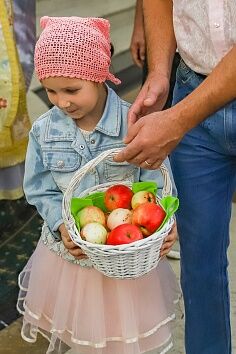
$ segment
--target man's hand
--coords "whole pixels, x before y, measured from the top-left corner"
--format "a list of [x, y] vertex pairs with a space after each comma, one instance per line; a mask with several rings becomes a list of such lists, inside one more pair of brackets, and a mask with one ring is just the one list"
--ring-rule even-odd
[[182, 138], [185, 132], [176, 118], [176, 110], [173, 108], [170, 109], [153, 113], [141, 118], [129, 128], [128, 134], [124, 140], [124, 141], [128, 145], [118, 154], [113, 158], [117, 162], [121, 162], [125, 161], [143, 168], [150, 169], [157, 169]]
[[128, 144], [119, 154], [114, 157], [115, 162], [121, 162], [125, 161], [143, 168], [154, 169], [158, 168], [167, 155], [173, 150], [186, 133], [227, 103], [235, 99], [236, 95], [236, 44], [230, 51], [219, 63], [211, 73], [194, 91], [172, 107], [170, 109], [150, 114], [138, 119], [142, 112], [142, 108], [153, 107], [154, 101], [158, 104], [157, 97], [160, 93], [165, 91], [158, 91], [153, 83], [156, 80], [151, 80], [150, 75], [150, 88], [148, 80], [145, 84], [129, 113], [129, 126], [128, 133], [123, 143]]
[[143, 0], [136, 0], [135, 14], [133, 31], [131, 41], [130, 49], [132, 57], [134, 62], [137, 66], [142, 67], [144, 63], [145, 59], [146, 49], [146, 43], [144, 29], [143, 8], [143, 3], [142, 5]]
[[163, 108], [167, 100], [169, 91], [169, 78], [162, 74], [154, 73], [150, 73], [147, 78], [137, 97], [135, 101], [132, 105], [129, 111], [128, 116], [128, 128], [134, 124], [139, 118], [152, 112], [159, 111]]
[[88, 257], [83, 253], [83, 252], [80, 247], [79, 247], [72, 241], [66, 228], [64, 224], [62, 224], [59, 226], [59, 230], [61, 234], [61, 237], [65, 247], [71, 255], [78, 259], [84, 259]]
[[172, 228], [170, 232], [165, 238], [162, 246], [160, 252], [160, 257], [163, 257], [167, 255], [170, 251], [175, 242], [176, 242], [177, 238], [177, 230], [176, 223], [175, 223]]
[[143, 24], [141, 24], [135, 28], [134, 29], [131, 41], [130, 49], [133, 61], [138, 67], [142, 68], [144, 64], [145, 58], [146, 47], [145, 42], [145, 38]]

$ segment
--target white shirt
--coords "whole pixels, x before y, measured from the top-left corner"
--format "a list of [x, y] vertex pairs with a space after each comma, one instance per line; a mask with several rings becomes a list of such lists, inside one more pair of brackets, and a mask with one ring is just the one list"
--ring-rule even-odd
[[236, 0], [173, 0], [174, 12], [174, 27], [178, 50], [185, 63], [193, 70], [197, 72], [205, 75], [209, 74], [218, 63], [229, 51], [236, 43]]

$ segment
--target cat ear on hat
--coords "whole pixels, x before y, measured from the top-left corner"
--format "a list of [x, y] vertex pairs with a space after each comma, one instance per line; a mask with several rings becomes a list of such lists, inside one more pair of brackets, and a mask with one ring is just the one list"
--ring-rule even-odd
[[40, 22], [40, 26], [43, 30], [45, 28], [50, 20], [50, 17], [48, 16], [43, 16], [44, 17], [41, 17]]
[[106, 38], [109, 38], [110, 36], [110, 24], [108, 20], [101, 18], [91, 18], [91, 22], [95, 25]]

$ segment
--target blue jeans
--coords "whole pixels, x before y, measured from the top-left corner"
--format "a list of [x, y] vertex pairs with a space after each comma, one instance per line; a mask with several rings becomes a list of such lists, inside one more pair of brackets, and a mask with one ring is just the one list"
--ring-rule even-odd
[[[231, 214], [231, 203], [236, 184], [236, 100], [229, 104], [208, 118], [185, 136], [171, 155], [171, 165], [180, 200], [180, 208], [177, 214], [177, 220], [181, 251], [181, 284], [183, 292], [185, 308], [185, 345], [187, 354], [231, 354], [231, 346], [230, 313], [227, 269], [228, 265], [227, 250], [229, 243], [229, 226]], [[174, 91], [173, 105], [191, 93], [204, 79], [196, 74], [181, 61], [177, 73], [176, 85]]]

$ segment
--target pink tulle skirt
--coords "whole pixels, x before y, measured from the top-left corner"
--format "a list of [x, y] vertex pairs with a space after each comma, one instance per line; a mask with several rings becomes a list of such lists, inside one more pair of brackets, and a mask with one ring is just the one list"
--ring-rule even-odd
[[47, 353], [64, 353], [71, 347], [76, 354], [140, 354], [158, 347], [158, 353], [165, 353], [172, 347], [171, 328], [171, 323], [175, 316], [175, 306], [180, 296], [179, 286], [175, 276], [169, 265], [167, 260], [161, 261], [156, 269], [146, 275], [134, 280], [120, 280], [109, 278], [92, 268], [81, 267], [77, 264], [70, 263], [48, 249], [41, 241], [24, 269], [19, 276], [20, 291], [17, 306], [19, 311], [23, 316], [22, 337], [29, 342], [36, 342], [38, 332], [50, 340]]

